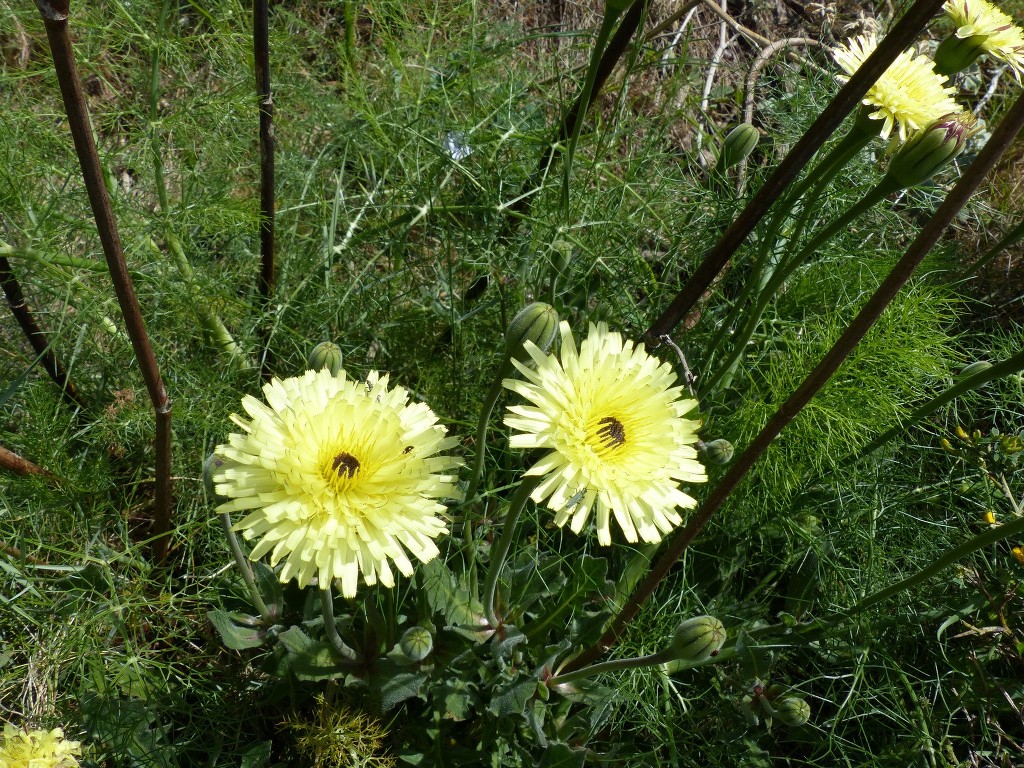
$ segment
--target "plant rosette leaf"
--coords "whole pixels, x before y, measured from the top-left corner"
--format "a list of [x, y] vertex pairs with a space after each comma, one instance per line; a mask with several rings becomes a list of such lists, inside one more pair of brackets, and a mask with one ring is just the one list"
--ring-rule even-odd
[[347, 665], [342, 664], [337, 654], [329, 644], [312, 640], [296, 625], [278, 635], [278, 640], [287, 653], [287, 667], [297, 679], [312, 681], [331, 680], [345, 677], [350, 671]]
[[218, 632], [225, 646], [233, 650], [244, 650], [261, 646], [264, 642], [268, 634], [266, 630], [258, 625], [260, 618], [237, 612], [231, 612], [220, 610], [213, 610], [206, 614]]

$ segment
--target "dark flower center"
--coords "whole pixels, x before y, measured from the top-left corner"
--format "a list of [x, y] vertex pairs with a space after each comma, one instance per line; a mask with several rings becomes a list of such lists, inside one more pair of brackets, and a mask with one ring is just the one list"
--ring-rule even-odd
[[597, 433], [598, 436], [605, 445], [613, 448], [622, 445], [626, 442], [626, 434], [623, 424], [617, 419], [613, 417], [604, 417], [598, 422], [601, 426]]
[[331, 465], [332, 469], [340, 476], [351, 478], [356, 474], [361, 465], [357, 458], [346, 452], [343, 452], [336, 455], [333, 460]]

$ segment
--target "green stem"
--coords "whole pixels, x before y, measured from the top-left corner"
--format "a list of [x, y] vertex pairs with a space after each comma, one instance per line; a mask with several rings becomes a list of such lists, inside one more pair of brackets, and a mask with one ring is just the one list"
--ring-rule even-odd
[[592, 51], [583, 87], [580, 96], [580, 101], [584, 106], [580, 116], [574, 123], [567, 146], [563, 165], [562, 210], [567, 215], [569, 204], [569, 191], [573, 160], [583, 124], [583, 118], [591, 102], [602, 54], [605, 49], [612, 30], [621, 12], [606, 3], [604, 15]]
[[510, 358], [506, 357], [496, 374], [494, 379], [484, 399], [478, 421], [476, 436], [475, 453], [469, 481], [463, 503], [467, 504], [474, 499], [482, 476], [482, 472], [486, 451], [486, 437], [491, 414], [502, 391], [502, 382], [513, 372], [513, 365]]
[[956, 277], [959, 279], [965, 279], [970, 276], [979, 272], [981, 268], [986, 266], [1000, 253], [1005, 249], [1024, 239], [1024, 219], [1011, 230], [981, 257], [975, 262], [971, 264]]
[[960, 545], [949, 550], [917, 573], [903, 580], [878, 591], [860, 601], [851, 608], [840, 614], [840, 618], [849, 618], [870, 608], [898, 594], [922, 583], [936, 574], [960, 561], [965, 557], [1004, 539], [1024, 533], [1024, 516], [1010, 522], [1000, 525], [974, 537]]
[[328, 589], [319, 589], [323, 617], [325, 629], [328, 640], [334, 649], [345, 659], [349, 661], [357, 661], [357, 653], [345, 643], [338, 632], [333, 607], [333, 593], [328, 585]]
[[759, 294], [757, 304], [748, 316], [743, 329], [736, 339], [730, 355], [704, 383], [700, 398], [706, 398], [727, 375], [731, 378], [731, 372], [742, 356], [748, 343], [753, 336], [764, 312], [776, 292], [794, 271], [835, 235], [889, 194], [900, 189], [899, 185], [886, 177], [863, 197], [829, 225], [819, 232], [806, 247], [787, 261], [780, 264], [765, 287]]
[[613, 660], [597, 663], [572, 672], [550, 678], [547, 682], [548, 686], [553, 686], [567, 684], [598, 674], [661, 664], [674, 660], [675, 656], [671, 649], [667, 649], [647, 656]]
[[1024, 351], [1020, 351], [1005, 360], [965, 378], [915, 410], [905, 420], [888, 430], [866, 446], [856, 456], [841, 462], [858, 461], [867, 456], [903, 432], [910, 426], [929, 416], [943, 406], [963, 394], [999, 378], [1024, 370]]
[[255, 581], [255, 577], [247, 559], [242, 551], [240, 543], [232, 527], [230, 515], [222, 512], [219, 516], [226, 535], [232, 555], [246, 585], [253, 603], [262, 617], [265, 626], [270, 627], [273, 623], [273, 617], [261, 595]]
[[489, 567], [485, 583], [483, 605], [486, 617], [491, 627], [496, 629], [502, 624], [497, 617], [496, 606], [497, 588], [500, 574], [508, 554], [521, 513], [530, 495], [543, 478], [539, 476], [524, 476], [518, 488], [510, 501], [499, 540], [491, 549]]

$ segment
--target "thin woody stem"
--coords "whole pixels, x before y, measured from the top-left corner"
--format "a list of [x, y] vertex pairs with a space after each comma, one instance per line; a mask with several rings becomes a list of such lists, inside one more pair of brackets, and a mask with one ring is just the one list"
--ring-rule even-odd
[[[269, 17], [267, 0], [255, 0], [253, 10], [253, 32], [255, 75], [259, 105], [260, 197], [260, 270], [257, 287], [257, 293], [261, 308], [265, 312], [269, 311], [274, 291], [275, 279], [275, 182], [273, 113], [274, 109], [270, 81], [269, 56]], [[268, 322], [262, 326], [261, 374], [265, 380], [270, 378], [273, 360], [269, 346]]]
[[917, 0], [852, 76], [797, 143], [771, 176], [761, 187], [716, 244], [711, 249], [669, 306], [652, 324], [645, 335], [645, 342], [652, 347], [657, 346], [660, 336], [671, 333], [713, 283], [718, 274], [777, 199], [784, 197], [786, 190], [813, 156], [842, 122], [845, 117], [860, 101], [869, 88], [907, 46], [913, 41], [941, 7], [943, 0]]
[[738, 458], [701, 506], [700, 510], [673, 539], [664, 553], [596, 644], [572, 662], [570, 671], [590, 664], [611, 646], [714, 514], [724, 503], [772, 442], [834, 374], [891, 302], [941, 236], [944, 231], [1024, 126], [1024, 96], [1020, 96], [1006, 113], [986, 144], [883, 282], [825, 356]]
[[18, 454], [0, 445], [0, 469], [5, 469], [20, 475], [34, 475], [52, 479], [54, 475]]
[[22, 291], [20, 283], [14, 273], [6, 256], [0, 254], [0, 285], [5, 295], [13, 316], [29, 342], [51, 379], [57, 384], [63, 396], [76, 405], [84, 409], [85, 405], [76, 387], [70, 379], [66, 370], [52, 349], [47, 335], [38, 325]]
[[155, 462], [155, 507], [153, 523], [153, 554], [158, 564], [167, 557], [171, 516], [171, 422], [172, 406], [164, 387], [127, 266], [93, 138], [88, 110], [77, 69], [68, 28], [69, 0], [37, 0], [37, 7], [43, 19], [70, 128], [107, 265], [129, 338], [155, 412], [156, 434], [154, 442]]

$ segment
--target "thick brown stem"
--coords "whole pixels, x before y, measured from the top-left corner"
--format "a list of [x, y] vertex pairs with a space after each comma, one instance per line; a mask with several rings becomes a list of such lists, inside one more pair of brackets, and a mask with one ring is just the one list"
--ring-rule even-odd
[[989, 140], [880, 286], [822, 360], [780, 408], [733, 465], [701, 506], [699, 511], [676, 536], [596, 645], [574, 660], [569, 668], [576, 669], [591, 663], [615, 642], [646, 600], [772, 442], [834, 374], [891, 302], [941, 236], [944, 231], [1024, 126], [1024, 96], [1021, 96], [1007, 112]]
[[942, 5], [943, 0], [917, 0], [850, 79], [793, 148], [769, 179], [765, 182], [717, 243], [707, 254], [669, 306], [651, 325], [644, 337], [645, 343], [652, 348], [658, 346], [660, 336], [670, 334], [712, 284], [718, 274], [776, 200], [780, 198], [817, 151], [839, 126], [845, 117], [860, 101], [869, 88], [897, 57], [917, 36]]
[[20, 475], [34, 475], [50, 478], [54, 477], [51, 473], [16, 453], [0, 446], [0, 467]]
[[171, 518], [171, 402], [167, 397], [125, 260], [93, 137], [88, 110], [76, 65], [68, 28], [69, 0], [36, 0], [46, 31], [70, 128], [107, 265], [129, 337], [154, 409], [156, 421], [155, 454], [155, 507], [153, 523], [153, 552], [158, 563], [166, 558]]
[[14, 317], [50, 377], [60, 389], [63, 396], [79, 407], [84, 409], [85, 405], [63, 366], [51, 348], [47, 335], [38, 325], [29, 306], [26, 301], [19, 282], [13, 272], [6, 256], [0, 256], [0, 283]]
[[[255, 73], [259, 105], [259, 139], [261, 180], [260, 193], [260, 249], [261, 259], [257, 291], [261, 312], [268, 313], [271, 307], [275, 281], [275, 188], [273, 102], [270, 81], [269, 58], [269, 17], [267, 0], [254, 0], [253, 29]], [[261, 374], [265, 380], [270, 377], [272, 364], [268, 329], [270, 325], [269, 316], [260, 333], [262, 342], [261, 363]]]

